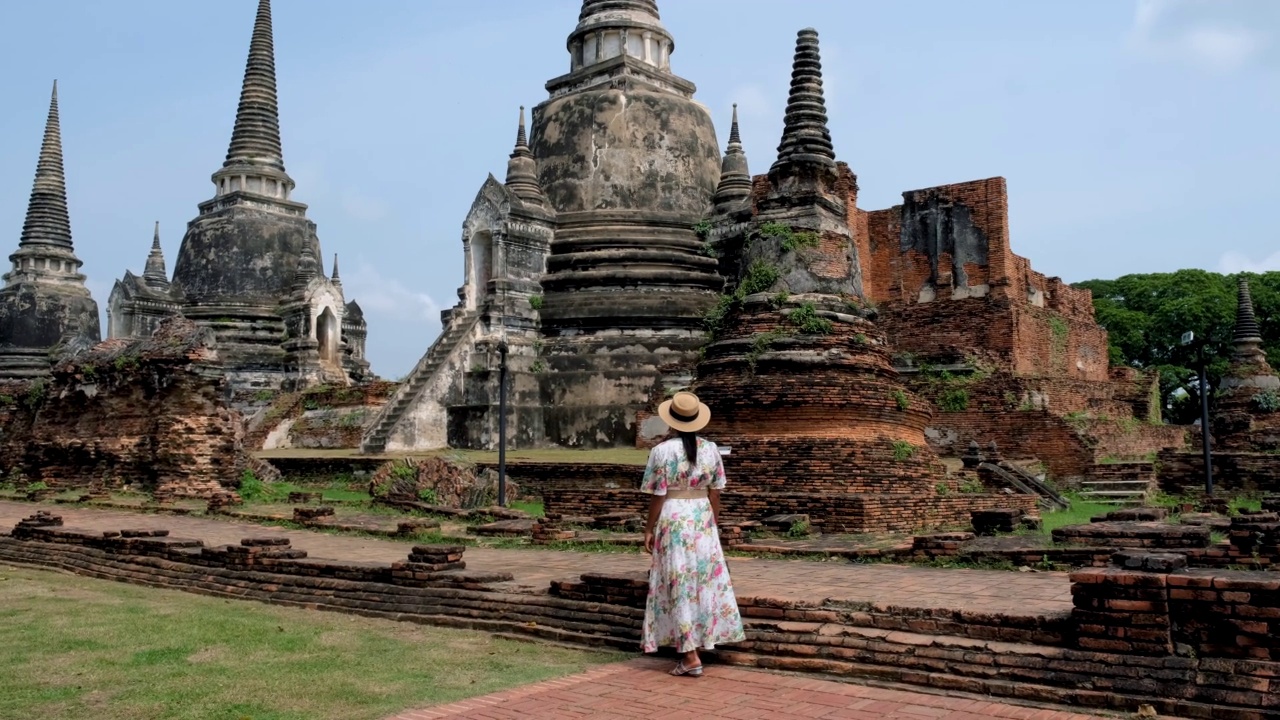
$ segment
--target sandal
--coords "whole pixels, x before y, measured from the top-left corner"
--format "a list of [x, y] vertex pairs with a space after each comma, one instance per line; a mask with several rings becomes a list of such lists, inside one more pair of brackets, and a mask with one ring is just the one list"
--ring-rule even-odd
[[693, 667], [686, 667], [681, 660], [677, 665], [669, 674], [673, 676], [687, 676], [695, 678], [701, 677], [704, 669], [701, 665]]

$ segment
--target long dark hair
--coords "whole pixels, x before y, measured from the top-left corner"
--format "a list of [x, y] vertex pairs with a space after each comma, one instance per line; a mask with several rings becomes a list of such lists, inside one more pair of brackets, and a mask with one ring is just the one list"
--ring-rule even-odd
[[698, 437], [696, 432], [686, 432], [682, 431], [678, 433], [683, 446], [685, 457], [692, 467], [697, 465], [697, 451], [698, 445], [697, 441]]

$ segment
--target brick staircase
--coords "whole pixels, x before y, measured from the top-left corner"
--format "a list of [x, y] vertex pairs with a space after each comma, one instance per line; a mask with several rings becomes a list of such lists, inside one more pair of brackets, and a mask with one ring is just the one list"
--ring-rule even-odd
[[367, 454], [378, 454], [384, 452], [390, 435], [405, 413], [417, 400], [423, 390], [437, 375], [455, 349], [475, 326], [479, 316], [475, 311], [465, 311], [452, 316], [447, 328], [429, 349], [391, 397], [362, 439], [361, 450]]
[[1089, 478], [1081, 483], [1080, 498], [1104, 504], [1124, 505], [1144, 504], [1156, 490], [1154, 463], [1148, 462], [1126, 462], [1124, 463], [1099, 463], [1090, 470]]

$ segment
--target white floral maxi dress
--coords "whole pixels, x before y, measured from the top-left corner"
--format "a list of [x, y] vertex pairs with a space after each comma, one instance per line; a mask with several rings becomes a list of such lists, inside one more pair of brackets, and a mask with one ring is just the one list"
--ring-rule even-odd
[[[655, 542], [642, 638], [642, 652], [651, 653], [662, 647], [673, 647], [680, 652], [714, 648], [719, 643], [731, 643], [745, 640], [742, 622], [721, 546], [709, 499], [666, 499], [654, 530]], [[686, 462], [682, 441], [676, 437], [652, 449], [641, 489], [644, 493], [665, 496], [669, 490], [702, 489], [724, 489], [726, 480], [720, 454], [715, 443], [699, 439], [696, 464]]]

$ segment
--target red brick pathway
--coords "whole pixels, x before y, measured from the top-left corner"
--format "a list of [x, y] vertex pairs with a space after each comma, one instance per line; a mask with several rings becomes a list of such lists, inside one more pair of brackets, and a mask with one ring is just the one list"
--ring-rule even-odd
[[648, 658], [598, 668], [585, 673], [447, 705], [408, 711], [387, 720], [565, 720], [573, 718], [731, 720], [990, 720], [995, 718], [1015, 720], [1104, 720], [1099, 716], [974, 699], [903, 691], [710, 665], [702, 679], [673, 678], [665, 674], [672, 663]]
[[[1073, 607], [1066, 573], [1030, 573], [913, 567], [880, 564], [862, 565], [844, 561], [820, 562], [733, 557], [729, 562], [736, 593], [743, 597], [770, 597], [816, 601], [827, 599], [922, 608], [949, 608], [994, 613], [1037, 615], [1068, 611]], [[284, 536], [311, 557], [352, 561], [391, 562], [405, 559], [409, 548], [405, 542], [295, 530], [237, 521], [182, 516], [137, 514], [124, 511], [0, 501], [0, 529], [8, 529], [39, 507], [63, 516], [66, 527], [90, 530], [117, 530], [127, 528], [163, 528], [176, 537], [201, 539], [208, 545], [235, 544], [247, 536]], [[637, 554], [581, 553], [549, 550], [469, 548], [465, 557], [469, 569], [512, 572], [519, 584], [545, 589], [552, 579], [569, 579], [586, 572], [638, 572], [648, 568], [648, 557]]]

